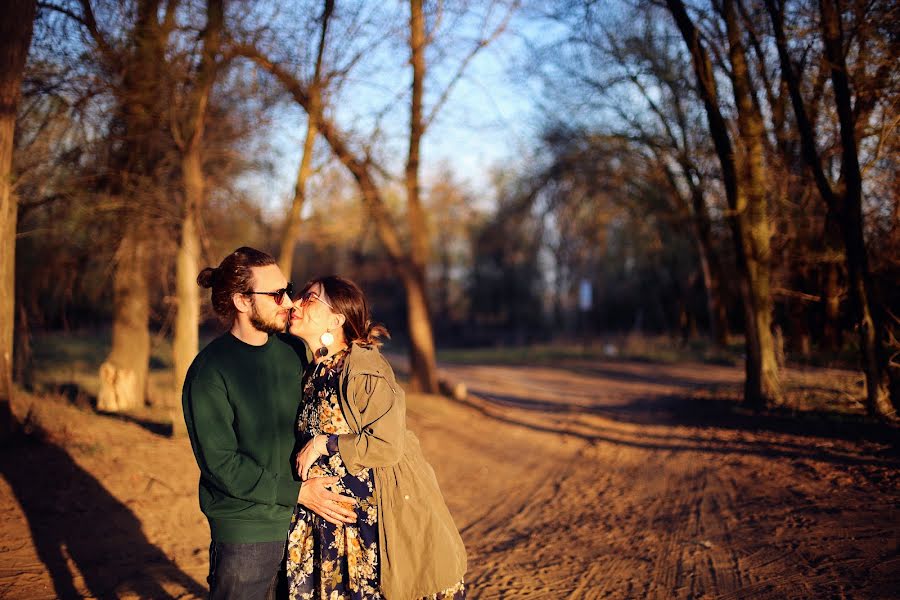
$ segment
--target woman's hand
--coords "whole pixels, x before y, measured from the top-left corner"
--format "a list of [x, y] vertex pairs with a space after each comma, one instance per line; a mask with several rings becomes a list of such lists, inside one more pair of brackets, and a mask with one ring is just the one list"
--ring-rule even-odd
[[306, 480], [302, 483], [298, 497], [298, 503], [308, 508], [330, 523], [337, 525], [356, 522], [356, 513], [350, 507], [355, 506], [357, 502], [354, 498], [331, 492], [328, 487], [338, 482], [339, 477], [315, 477]]
[[319, 434], [315, 436], [305, 444], [301, 451], [297, 454], [296, 461], [297, 472], [303, 481], [307, 480], [310, 468], [319, 457], [327, 454], [327, 442], [328, 436]]

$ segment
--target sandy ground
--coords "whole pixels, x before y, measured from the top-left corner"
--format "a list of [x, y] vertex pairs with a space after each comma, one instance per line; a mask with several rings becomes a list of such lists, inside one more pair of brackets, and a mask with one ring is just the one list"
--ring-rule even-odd
[[[409, 423], [422, 440], [468, 548], [470, 598], [900, 598], [900, 442], [897, 429], [818, 415], [752, 416], [734, 408], [741, 372], [725, 366], [574, 362], [548, 367], [445, 366], [446, 377], [466, 382], [472, 395], [465, 401], [418, 395], [409, 397]], [[21, 397], [14, 408], [48, 430], [46, 442], [31, 441], [0, 451], [0, 598], [105, 597], [186, 598], [204, 595], [209, 531], [195, 501], [197, 473], [187, 440], [160, 436], [144, 422], [97, 415], [62, 401]], [[788, 375], [791, 388], [838, 398], [853, 382], [853, 374], [794, 370]]]

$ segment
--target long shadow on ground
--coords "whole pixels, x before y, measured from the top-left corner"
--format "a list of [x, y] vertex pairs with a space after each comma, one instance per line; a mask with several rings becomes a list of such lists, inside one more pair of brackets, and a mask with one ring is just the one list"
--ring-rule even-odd
[[[723, 454], [751, 454], [792, 459], [807, 458], [840, 465], [879, 464], [900, 465], [900, 431], [897, 427], [853, 415], [816, 411], [799, 412], [774, 410], [757, 414], [743, 409], [732, 399], [696, 398], [686, 395], [657, 396], [637, 399], [626, 405], [604, 406], [533, 400], [519, 396], [490, 393], [473, 388], [468, 398], [460, 401], [488, 417], [534, 430], [567, 434], [592, 442], [603, 441], [643, 448], [680, 451], [699, 451]], [[657, 433], [643, 431], [638, 434], [626, 432], [615, 426], [615, 422], [639, 425], [680, 425], [708, 430], [782, 433], [797, 437], [794, 442], [783, 439], [776, 442], [756, 439], [713, 439], [675, 432]], [[883, 445], [881, 450], [869, 456], [854, 456], [806, 442], [802, 438], [824, 438], [873, 442]], [[584, 423], [577, 420], [578, 414], [599, 416], [609, 420], [607, 425], [596, 422]], [[519, 415], [529, 414], [548, 417], [535, 421], [517, 416], [516, 409]]]
[[174, 597], [162, 588], [161, 582], [170, 582], [197, 596], [205, 596], [206, 590], [181, 570], [159, 549], [144, 536], [140, 522], [131, 510], [114, 497], [90, 474], [76, 464], [66, 451], [55, 444], [28, 439], [0, 451], [0, 472], [12, 488], [27, 518], [38, 555], [51, 575], [57, 596], [64, 599], [81, 597], [67, 563], [71, 562], [80, 572], [91, 595], [101, 598], [114, 598], [129, 591], [143, 598], [166, 599]]
[[58, 394], [63, 397], [70, 403], [84, 410], [93, 411], [107, 417], [135, 424], [156, 435], [167, 437], [171, 437], [173, 432], [173, 423], [152, 420], [128, 414], [103, 411], [97, 409], [97, 398], [76, 383], [70, 382], [56, 384], [45, 391]]

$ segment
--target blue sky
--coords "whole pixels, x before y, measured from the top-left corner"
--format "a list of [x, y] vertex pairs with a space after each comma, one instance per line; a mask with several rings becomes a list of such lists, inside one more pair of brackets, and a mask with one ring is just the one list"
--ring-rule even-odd
[[[535, 102], [535, 89], [524, 80], [524, 66], [528, 58], [527, 40], [547, 35], [545, 24], [529, 18], [520, 10], [503, 34], [476, 55], [457, 84], [423, 139], [421, 167], [422, 181], [425, 186], [449, 166], [456, 180], [465, 184], [481, 208], [488, 208], [492, 203], [491, 171], [496, 168], [517, 166], [531, 151], [541, 118]], [[392, 69], [379, 71], [376, 82], [370, 74], [350, 83], [335, 102], [334, 114], [341, 125], [364, 136], [372, 128], [368, 117], [410, 84], [411, 70], [404, 63], [407, 57], [397, 55], [406, 48], [393, 46], [384, 53], [389, 59], [380, 63], [397, 65]], [[282, 108], [269, 135], [276, 172], [274, 179], [256, 180], [245, 188], [269, 210], [277, 214], [287, 205], [291, 196], [305, 130], [304, 115], [300, 109], [289, 105]], [[384, 137], [379, 143], [380, 154], [393, 172], [401, 176], [407, 149], [408, 98], [402, 98], [383, 121]], [[426, 112], [457, 66], [461, 57], [452, 54], [445, 64], [434, 65], [426, 84]]]

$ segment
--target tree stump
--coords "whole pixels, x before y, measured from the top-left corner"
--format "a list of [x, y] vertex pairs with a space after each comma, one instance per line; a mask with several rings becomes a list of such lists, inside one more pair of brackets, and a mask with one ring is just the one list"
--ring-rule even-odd
[[99, 369], [100, 383], [100, 390], [98, 395], [97, 410], [111, 412], [119, 412], [139, 407], [143, 402], [144, 396], [136, 374], [133, 370], [119, 367], [110, 362], [104, 362]]

